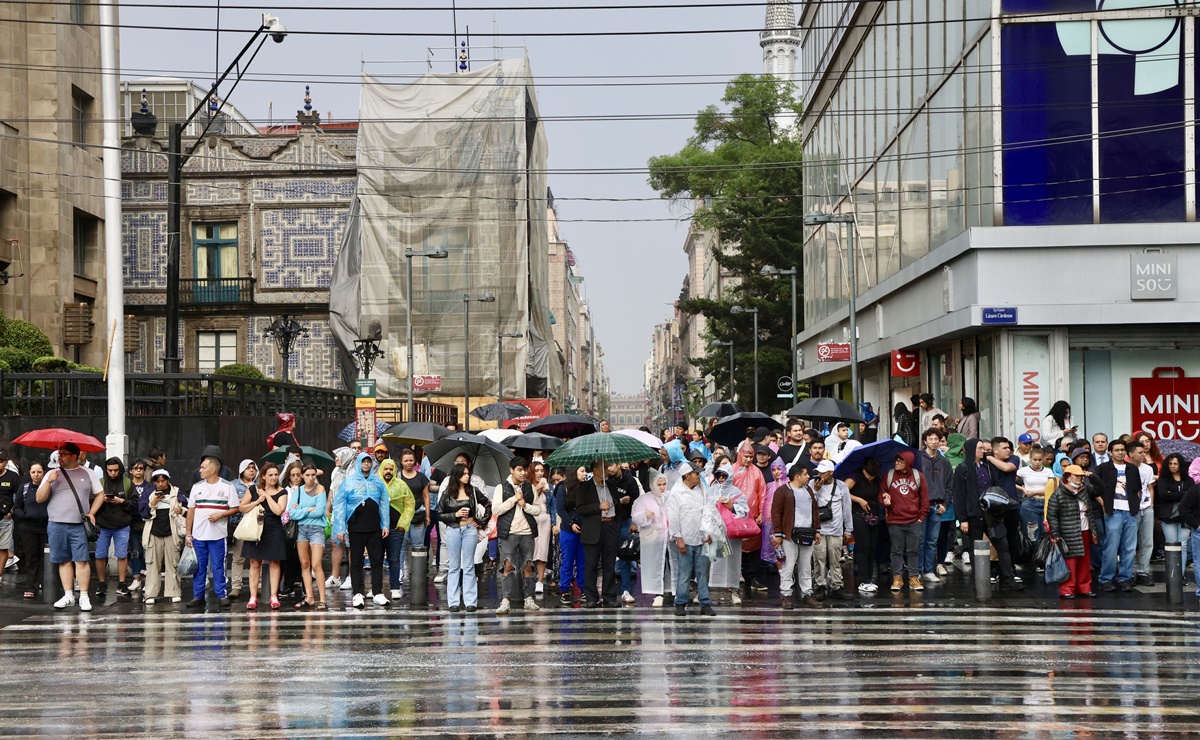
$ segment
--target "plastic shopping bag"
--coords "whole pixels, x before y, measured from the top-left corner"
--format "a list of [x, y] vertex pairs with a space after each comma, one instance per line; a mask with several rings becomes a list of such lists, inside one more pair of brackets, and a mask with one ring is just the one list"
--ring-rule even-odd
[[1067, 580], [1070, 575], [1069, 567], [1067, 565], [1060, 546], [1056, 543], [1050, 550], [1045, 563], [1045, 571], [1044, 575], [1045, 581], [1048, 585], [1057, 585]]
[[178, 574], [182, 577], [186, 577], [194, 575], [198, 569], [198, 561], [193, 547], [189, 546], [183, 548], [177, 568]]

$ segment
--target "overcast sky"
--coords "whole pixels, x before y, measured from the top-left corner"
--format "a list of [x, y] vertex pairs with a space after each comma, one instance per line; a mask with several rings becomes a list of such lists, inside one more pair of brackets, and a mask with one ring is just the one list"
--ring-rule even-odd
[[[550, 169], [643, 167], [650, 156], [678, 150], [691, 132], [691, 115], [723, 94], [724, 82], [737, 74], [762, 72], [756, 32], [673, 36], [499, 38], [498, 45], [528, 48], [542, 116], [675, 115], [675, 120], [546, 121]], [[548, 181], [556, 197], [563, 233], [578, 258], [614, 392], [640, 393], [653, 325], [669, 318], [688, 265], [682, 247], [688, 229], [685, 222], [631, 220], [680, 218], [684, 213], [664, 202], [585, 202], [571, 198], [655, 198], [644, 173], [585, 175], [551, 174]], [[420, 74], [430, 46], [451, 47], [449, 37], [292, 36], [279, 45], [267, 43], [230, 101], [251, 120], [265, 119], [272, 101], [275, 121], [291, 119], [302, 105], [305, 84], [312, 85], [315, 108], [337, 120], [354, 120], [358, 114], [360, 60], [416, 60], [416, 64], [368, 67], [368, 71]], [[545, 0], [475, 0], [461, 3], [456, 17], [460, 34], [470, 27], [474, 58], [492, 57], [492, 30], [513, 34], [672, 29], [757, 29], [763, 25], [764, 7], [614, 10], [463, 11], [462, 6], [509, 8], [549, 3]], [[201, 0], [205, 9], [121, 8], [122, 25], [154, 26], [155, 30], [122, 28], [121, 59], [124, 80], [157, 74], [188, 77], [204, 85], [214, 78], [216, 14], [214, 0]], [[383, 7], [375, 0], [348, 0], [337, 10], [319, 10], [328, 0], [288, 0], [287, 5], [308, 10], [276, 8], [221, 10], [221, 29], [257, 29], [260, 11], [275, 12], [290, 30], [313, 31], [450, 33], [453, 29], [448, 0], [417, 4], [435, 10], [346, 10], [350, 7]], [[232, 59], [247, 37], [228, 32], [221, 35], [221, 70]], [[449, 48], [436, 57], [433, 71], [450, 72], [454, 66]], [[605, 75], [655, 75], [653, 79], [585, 79]], [[162, 27], [204, 28], [200, 31], [158, 30]], [[588, 223], [594, 219], [617, 219], [625, 223]], [[665, 79], [667, 75], [708, 75], [703, 77]], [[650, 0], [630, 0], [616, 3], [630, 5]]]

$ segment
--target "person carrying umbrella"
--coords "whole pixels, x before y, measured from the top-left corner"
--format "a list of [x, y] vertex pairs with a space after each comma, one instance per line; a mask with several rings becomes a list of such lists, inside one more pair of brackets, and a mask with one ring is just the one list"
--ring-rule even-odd
[[[591, 467], [593, 477], [567, 493], [566, 510], [574, 515], [581, 528], [580, 539], [583, 545], [585, 558], [584, 608], [598, 608], [603, 604], [607, 608], [615, 608], [617, 604], [617, 586], [615, 568], [617, 551], [620, 543], [620, 525], [617, 519], [616, 502], [605, 478], [605, 465], [603, 460], [596, 459]], [[597, 590], [597, 577], [603, 572], [603, 590]]]

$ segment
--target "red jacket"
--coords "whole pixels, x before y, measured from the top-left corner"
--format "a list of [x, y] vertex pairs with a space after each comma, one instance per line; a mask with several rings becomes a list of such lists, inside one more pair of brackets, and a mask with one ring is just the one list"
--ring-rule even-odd
[[913, 472], [914, 455], [911, 451], [905, 450], [899, 454], [908, 462], [909, 469], [903, 473], [893, 470], [881, 474], [885, 491], [890, 497], [891, 504], [886, 507], [886, 519], [888, 523], [901, 525], [924, 521], [930, 508], [927, 485], [925, 477]]

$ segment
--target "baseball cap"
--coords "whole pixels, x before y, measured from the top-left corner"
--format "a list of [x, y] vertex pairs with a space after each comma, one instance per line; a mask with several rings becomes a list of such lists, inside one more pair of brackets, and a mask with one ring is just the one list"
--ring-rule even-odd
[[1018, 436], [1018, 443], [1023, 444], [1030, 444], [1034, 441], [1033, 436], [1027, 433], [1024, 433]]
[[818, 464], [816, 469], [818, 473], [831, 472], [835, 470], [835, 465], [832, 461], [825, 459], [827, 460], [823, 460]]
[[387, 445], [383, 442], [379, 442], [373, 449], [373, 451], [381, 451], [381, 450], [386, 452], [388, 450]]
[[705, 467], [692, 463], [688, 463], [683, 471], [684, 475], [691, 473], [702, 474]]
[[774, 458], [775, 452], [767, 445], [758, 444], [753, 446], [753, 451], [757, 454], [764, 454]]
[[1066, 474], [1081, 475], [1079, 476], [1085, 475], [1085, 471], [1080, 466], [1076, 465], [1070, 465], [1063, 468], [1063, 473]]
[[171, 476], [168, 470], [160, 468], [153, 471], [151, 476], [151, 480], [160, 477], [164, 477], [170, 481]]

